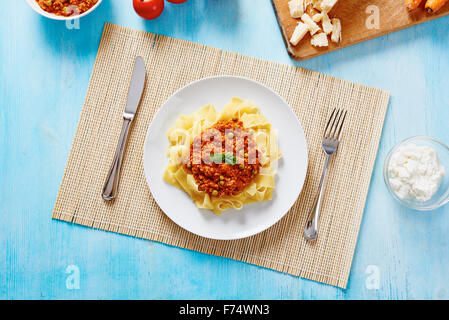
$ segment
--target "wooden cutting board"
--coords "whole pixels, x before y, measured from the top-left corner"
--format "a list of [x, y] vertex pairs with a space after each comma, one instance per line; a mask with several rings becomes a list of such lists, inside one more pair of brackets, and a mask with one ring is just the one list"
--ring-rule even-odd
[[410, 13], [406, 9], [404, 0], [339, 0], [338, 2], [329, 14], [330, 18], [335, 17], [340, 18], [342, 25], [342, 40], [339, 44], [335, 44], [329, 41], [329, 48], [319, 48], [313, 47], [310, 43], [310, 34], [306, 35], [297, 46], [292, 46], [289, 41], [299, 20], [291, 17], [288, 6], [289, 0], [272, 0], [273, 6], [276, 13], [277, 19], [286, 44], [287, 49], [292, 58], [298, 60], [304, 60], [362, 42], [377, 37], [402, 29], [438, 18], [449, 14], [449, 2], [436, 14], [427, 14], [424, 8], [424, 4], [414, 12]]

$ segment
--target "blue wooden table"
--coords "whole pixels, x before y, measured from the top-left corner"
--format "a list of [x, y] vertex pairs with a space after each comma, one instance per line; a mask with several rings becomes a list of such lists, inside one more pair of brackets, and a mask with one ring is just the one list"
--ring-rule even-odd
[[[0, 299], [128, 299], [213, 299], [318, 299], [356, 299], [449, 298], [449, 206], [427, 213], [413, 212], [402, 207], [387, 193], [382, 176], [383, 161], [389, 149], [397, 142], [412, 135], [425, 134], [449, 142], [448, 122], [449, 118], [449, 17], [443, 18], [310, 60], [294, 63], [288, 56], [269, 0], [190, 0], [181, 5], [167, 3], [164, 13], [155, 21], [143, 21], [134, 12], [130, 0], [105, 0], [95, 12], [80, 20], [79, 29], [69, 29], [64, 22], [52, 21], [41, 17], [31, 10], [24, 1], [3, 2], [0, 15]], [[296, 65], [367, 85], [389, 90], [392, 94], [347, 290], [340, 289], [223, 258], [206, 255], [147, 241], [51, 220], [50, 216], [62, 176], [90, 77], [102, 31], [105, 21], [204, 44], [269, 60]]]

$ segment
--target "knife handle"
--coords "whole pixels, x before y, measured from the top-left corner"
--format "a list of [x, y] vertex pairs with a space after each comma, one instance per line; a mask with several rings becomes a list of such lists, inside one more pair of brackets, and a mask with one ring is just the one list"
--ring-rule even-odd
[[132, 119], [125, 118], [123, 124], [122, 129], [119, 140], [111, 167], [107, 176], [107, 178], [103, 188], [102, 196], [104, 200], [108, 201], [112, 201], [116, 198], [119, 182], [121, 168], [123, 156], [123, 154], [126, 144], [129, 130]]

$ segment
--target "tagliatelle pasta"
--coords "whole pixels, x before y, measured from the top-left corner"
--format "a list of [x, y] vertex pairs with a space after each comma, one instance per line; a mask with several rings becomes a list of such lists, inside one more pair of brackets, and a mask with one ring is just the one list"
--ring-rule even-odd
[[281, 154], [276, 143], [276, 135], [269, 122], [261, 113], [257, 105], [250, 101], [234, 97], [221, 113], [217, 112], [212, 105], [208, 105], [189, 115], [181, 115], [167, 134], [170, 143], [167, 154], [169, 162], [163, 175], [165, 181], [186, 192], [199, 208], [212, 210], [218, 214], [229, 208], [240, 209], [246, 204], [272, 199], [272, 192], [275, 188], [275, 177], [278, 160]]

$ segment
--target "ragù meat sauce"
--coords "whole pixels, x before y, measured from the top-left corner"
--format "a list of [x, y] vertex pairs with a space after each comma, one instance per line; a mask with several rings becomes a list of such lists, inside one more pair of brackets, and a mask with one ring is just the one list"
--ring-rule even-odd
[[92, 8], [99, 0], [36, 0], [36, 1], [42, 9], [50, 13], [61, 16], [69, 16], [82, 14]]
[[198, 186], [198, 190], [203, 191], [213, 197], [217, 197], [237, 195], [245, 189], [259, 173], [260, 167], [254, 134], [251, 130], [246, 130], [241, 121], [235, 119], [219, 121], [211, 127], [205, 130], [201, 133], [201, 137], [195, 137], [190, 149], [190, 157], [184, 165], [187, 172], [192, 174]]

